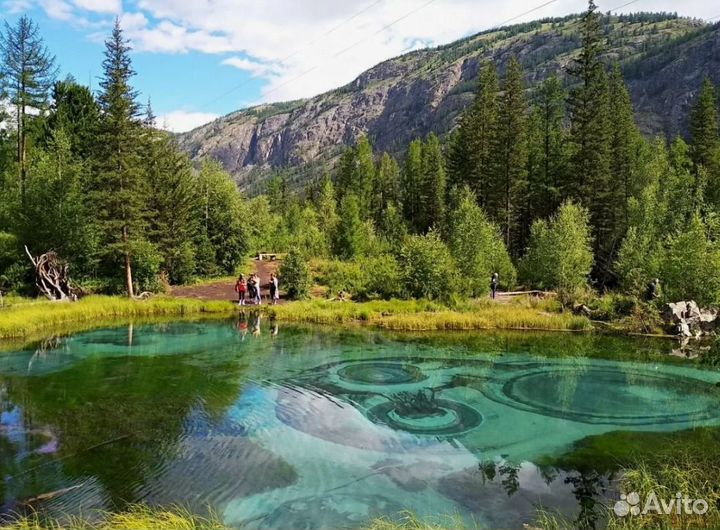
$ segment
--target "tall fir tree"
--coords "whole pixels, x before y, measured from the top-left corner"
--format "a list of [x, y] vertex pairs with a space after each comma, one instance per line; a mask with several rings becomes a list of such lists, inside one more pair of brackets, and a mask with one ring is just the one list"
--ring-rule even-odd
[[529, 129], [529, 146], [530, 156], [528, 168], [528, 192], [526, 196], [530, 220], [549, 217], [560, 205], [564, 192], [564, 182], [567, 172], [566, 141], [566, 133], [564, 125], [566, 116], [565, 107], [567, 95], [560, 80], [556, 75], [552, 75], [541, 84], [538, 90], [537, 99], [531, 114]]
[[45, 46], [38, 27], [26, 14], [19, 18], [14, 26], [5, 21], [4, 31], [0, 35], [0, 79], [4, 84], [5, 91], [15, 109], [15, 122], [17, 137], [16, 153], [19, 175], [21, 202], [24, 205], [28, 161], [27, 157], [29, 122], [36, 113], [28, 113], [28, 109], [42, 112], [47, 108], [49, 93], [57, 74], [55, 58]]
[[376, 170], [371, 203], [371, 208], [372, 218], [377, 226], [381, 226], [383, 217], [389, 205], [393, 204], [395, 205], [399, 204], [400, 198], [400, 170], [396, 161], [389, 153], [385, 152], [382, 156]]
[[467, 184], [475, 193], [481, 206], [486, 206], [488, 193], [494, 179], [493, 156], [496, 147], [499, 98], [499, 87], [496, 69], [493, 63], [488, 62], [481, 68], [477, 93], [472, 106], [465, 110], [461, 118], [459, 127], [453, 137], [448, 156], [449, 180], [452, 186]]
[[610, 168], [611, 133], [609, 123], [609, 84], [605, 65], [600, 57], [604, 49], [604, 37], [599, 15], [594, 1], [590, 0], [587, 12], [582, 16], [581, 29], [583, 45], [577, 60], [569, 72], [578, 80], [578, 85], [571, 91], [569, 103], [571, 128], [570, 132], [571, 154], [570, 178], [568, 182], [568, 195], [589, 209], [595, 248], [595, 271], [602, 284], [610, 277], [610, 262], [614, 247], [614, 224], [612, 211], [615, 207]]
[[432, 228], [442, 229], [444, 223], [446, 191], [446, 176], [444, 160], [440, 140], [435, 134], [431, 133], [423, 144], [422, 149], [422, 177], [420, 182], [421, 200], [419, 211], [418, 227], [421, 232], [425, 233]]
[[409, 144], [402, 173], [403, 211], [404, 216], [409, 226], [416, 232], [421, 230], [420, 221], [420, 210], [422, 206], [423, 158], [422, 154], [423, 148], [423, 142], [419, 139], [415, 139]]
[[703, 81], [696, 101], [693, 106], [690, 115], [691, 155], [699, 183], [701, 175], [706, 180], [705, 185], [708, 203], [716, 208], [720, 207], [720, 135], [715, 87], [710, 79], [706, 77]]
[[[527, 102], [525, 94], [522, 67], [515, 57], [512, 57], [508, 64], [505, 76], [498, 121], [496, 147], [494, 155], [495, 178], [489, 191], [488, 211], [492, 212], [501, 225], [506, 246], [510, 249], [513, 255], [518, 256], [524, 245], [522, 223], [523, 204], [521, 200], [527, 188]], [[524, 219], [525, 223], [529, 226], [529, 219]]]
[[101, 89], [98, 101], [101, 109], [101, 117], [97, 136], [92, 200], [97, 213], [97, 221], [105, 249], [105, 258], [112, 269], [117, 257], [121, 257], [126, 291], [129, 297], [135, 296], [132, 270], [133, 248], [144, 237], [147, 192], [140, 157], [141, 122], [139, 118], [140, 108], [136, 101], [137, 93], [130, 84], [131, 78], [135, 75], [129, 54], [131, 49], [123, 34], [120, 24], [116, 19], [111, 36], [105, 43], [105, 58], [103, 62], [103, 75], [100, 83]]

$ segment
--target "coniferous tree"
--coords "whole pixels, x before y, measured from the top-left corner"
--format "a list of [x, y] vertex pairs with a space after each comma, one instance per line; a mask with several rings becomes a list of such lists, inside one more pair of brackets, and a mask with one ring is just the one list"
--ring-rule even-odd
[[113, 267], [117, 256], [121, 257], [126, 291], [131, 298], [134, 294], [132, 267], [133, 246], [142, 241], [145, 222], [147, 192], [140, 157], [140, 138], [141, 124], [139, 118], [140, 109], [136, 101], [137, 93], [132, 87], [130, 82], [135, 73], [132, 68], [129, 45], [124, 36], [118, 20], [116, 20], [111, 36], [106, 42], [105, 55], [99, 100], [101, 115], [97, 136], [92, 201], [97, 213], [97, 220], [108, 266]]
[[356, 163], [352, 189], [359, 201], [361, 216], [364, 220], [371, 218], [372, 198], [372, 194], [374, 190], [376, 168], [374, 160], [373, 150], [371, 144], [366, 136], [361, 136], [358, 141], [356, 149]]
[[527, 103], [524, 92], [523, 75], [520, 63], [513, 57], [509, 62], [505, 76], [497, 126], [497, 138], [494, 153], [494, 164], [496, 176], [492, 184], [487, 208], [501, 224], [506, 245], [515, 256], [519, 255], [523, 245], [521, 238], [521, 198], [524, 194], [527, 186]]
[[422, 228], [420, 224], [420, 213], [422, 205], [423, 160], [422, 151], [422, 142], [419, 138], [409, 144], [402, 174], [403, 206], [403, 212], [408, 225], [415, 231], [420, 231]]
[[360, 208], [360, 202], [352, 192], [344, 196], [341, 203], [340, 214], [340, 218], [337, 230], [335, 242], [335, 254], [341, 258], [346, 259], [351, 259], [362, 254], [365, 242], [363, 240], [363, 225]]
[[497, 74], [494, 64], [489, 62], [481, 68], [479, 75], [478, 89], [472, 105], [463, 112], [458, 129], [453, 134], [448, 151], [448, 181], [453, 186], [468, 185], [475, 193], [481, 206], [487, 206], [489, 192], [494, 178], [493, 158], [497, 139], [497, 124], [499, 108], [499, 90]]
[[46, 145], [56, 130], [63, 129], [68, 138], [73, 155], [87, 160], [92, 154], [100, 118], [100, 110], [95, 98], [89, 88], [78, 84], [71, 76], [64, 80], [55, 83], [52, 90], [52, 102], [49, 115], [46, 121]]
[[20, 185], [21, 203], [25, 203], [25, 190], [27, 175], [27, 156], [29, 123], [33, 115], [28, 113], [28, 108], [43, 111], [47, 106], [49, 92], [57, 74], [54, 57], [47, 49], [39, 32], [38, 26], [27, 16], [23, 15], [18, 20], [14, 27], [5, 22], [4, 30], [0, 36], [0, 68], [2, 72], [0, 76], [12, 104], [15, 108], [15, 123], [17, 135], [17, 148], [16, 152]]
[[565, 101], [567, 95], [560, 80], [556, 75], [552, 75], [541, 84], [538, 90], [538, 99], [533, 109], [529, 126], [529, 144], [530, 158], [528, 168], [528, 191], [526, 195], [529, 205], [529, 217], [531, 221], [551, 215], [558, 208], [564, 193], [564, 181], [567, 171], [566, 163]]
[[391, 205], [397, 205], [400, 201], [400, 169], [395, 159], [389, 153], [383, 153], [377, 169], [372, 196], [372, 218], [375, 222], [376, 226], [380, 225], [387, 209]]
[[699, 94], [690, 114], [690, 133], [692, 142], [690, 151], [696, 174], [701, 176], [701, 167], [707, 180], [705, 184], [709, 203], [716, 208], [720, 206], [720, 155], [720, 134], [718, 118], [717, 102], [715, 96], [715, 89], [712, 82], [709, 78], [705, 78], [701, 86]]
[[568, 195], [588, 208], [593, 229], [597, 275], [603, 283], [609, 276], [610, 262], [615, 245], [613, 211], [615, 207], [615, 191], [610, 172], [611, 138], [609, 123], [609, 89], [606, 68], [601, 59], [601, 54], [604, 49], [604, 38], [599, 16], [594, 1], [590, 0], [587, 12], [583, 16], [581, 29], [583, 45], [578, 58], [569, 72], [578, 79], [578, 86], [572, 90], [569, 101], [571, 128], [570, 132], [571, 158], [570, 178], [568, 182]]
[[444, 219], [445, 211], [446, 177], [443, 154], [439, 139], [436, 135], [431, 133], [422, 147], [422, 175], [420, 183], [420, 201], [418, 227], [419, 231], [425, 233], [431, 228], [441, 229]]
[[195, 244], [200, 226], [199, 209], [199, 192], [191, 163], [187, 156], [179, 150], [169, 134], [153, 129], [154, 117], [149, 105], [144, 128], [142, 163], [148, 186], [148, 238], [156, 247], [162, 259], [161, 268], [167, 275], [169, 281], [175, 284], [187, 282], [196, 272], [196, 249]]
[[315, 207], [317, 211], [322, 217], [322, 229], [328, 242], [334, 241], [336, 231], [339, 221], [339, 216], [337, 210], [337, 205], [335, 187], [332, 181], [327, 174], [321, 180], [315, 203]]

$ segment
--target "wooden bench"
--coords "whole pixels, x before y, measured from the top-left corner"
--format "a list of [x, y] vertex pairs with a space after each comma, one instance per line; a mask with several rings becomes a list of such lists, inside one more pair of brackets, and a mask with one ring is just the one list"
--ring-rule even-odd
[[274, 261], [277, 259], [277, 255], [274, 253], [258, 253], [256, 259], [259, 261], [267, 260]]

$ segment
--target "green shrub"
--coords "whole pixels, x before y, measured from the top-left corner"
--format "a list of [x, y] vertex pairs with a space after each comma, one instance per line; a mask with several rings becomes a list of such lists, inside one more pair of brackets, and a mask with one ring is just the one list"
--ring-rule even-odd
[[391, 254], [381, 254], [376, 256], [362, 257], [352, 261], [343, 261], [335, 260], [321, 262], [318, 272], [318, 283], [328, 286], [328, 294], [334, 296], [341, 291], [349, 293], [359, 300], [365, 300], [373, 298], [391, 299], [402, 295], [402, 282], [400, 270], [396, 259]]
[[308, 297], [311, 284], [311, 280], [309, 268], [307, 261], [303, 254], [298, 249], [294, 248], [289, 251], [282, 264], [279, 271], [281, 286], [289, 299], [303, 299]]
[[151, 243], [146, 241], [138, 241], [133, 247], [132, 259], [133, 273], [133, 280], [137, 287], [139, 292], [146, 291], [155, 292], [159, 292], [164, 289], [159, 277], [159, 273], [162, 257], [155, 246]]
[[460, 192], [458, 206], [449, 214], [448, 245], [457, 264], [467, 290], [468, 295], [477, 296], [487, 294], [490, 288], [490, 280], [493, 273], [498, 273], [501, 287], [507, 289], [514, 287], [516, 280], [516, 272], [500, 234], [498, 227], [491, 223], [484, 211], [478, 206], [473, 195], [467, 188]]
[[414, 298], [425, 298], [449, 301], [457, 291], [457, 272], [455, 263], [447, 247], [433, 231], [425, 236], [413, 235], [406, 238], [401, 250], [399, 262], [403, 288], [405, 295]]
[[568, 293], [572, 293], [586, 286], [593, 262], [588, 210], [566, 201], [549, 221], [539, 220], [532, 224], [528, 253], [521, 263], [521, 274], [524, 281], [535, 287], [543, 289], [553, 289]]

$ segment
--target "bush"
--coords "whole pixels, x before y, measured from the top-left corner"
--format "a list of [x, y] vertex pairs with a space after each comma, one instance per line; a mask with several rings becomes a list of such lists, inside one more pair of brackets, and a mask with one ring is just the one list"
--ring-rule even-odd
[[138, 241], [133, 245], [132, 254], [133, 280], [138, 292], [146, 291], [155, 292], [159, 292], [163, 291], [163, 286], [160, 280], [159, 275], [160, 266], [162, 262], [162, 257], [154, 245], [147, 241]]
[[447, 247], [433, 231], [424, 236], [413, 235], [406, 238], [401, 250], [399, 263], [404, 292], [408, 297], [436, 299], [448, 301], [457, 293], [457, 272], [455, 263]]
[[459, 204], [449, 215], [448, 245], [457, 264], [468, 292], [466, 294], [476, 296], [487, 294], [490, 288], [490, 280], [493, 273], [498, 272], [501, 286], [506, 289], [514, 287], [516, 280], [516, 272], [497, 227], [489, 221], [486, 214], [477, 204], [473, 195], [467, 188], [460, 192]]
[[287, 297], [291, 299], [303, 299], [308, 297], [311, 284], [311, 280], [310, 273], [307, 261], [302, 253], [298, 249], [294, 248], [289, 251], [281, 266], [279, 272], [281, 283], [281, 288], [284, 288]]
[[528, 253], [521, 263], [521, 273], [524, 281], [535, 287], [543, 289], [553, 289], [569, 293], [575, 292], [587, 285], [587, 279], [593, 264], [588, 210], [566, 201], [549, 221], [539, 220], [532, 224]]
[[323, 262], [319, 268], [319, 283], [327, 286], [329, 294], [333, 296], [342, 291], [350, 293], [355, 297], [361, 300], [376, 298], [388, 299], [402, 295], [402, 281], [399, 267], [396, 259], [391, 254], [381, 254], [376, 256], [360, 258], [354, 261], [345, 262], [336, 260]]

